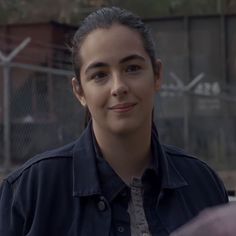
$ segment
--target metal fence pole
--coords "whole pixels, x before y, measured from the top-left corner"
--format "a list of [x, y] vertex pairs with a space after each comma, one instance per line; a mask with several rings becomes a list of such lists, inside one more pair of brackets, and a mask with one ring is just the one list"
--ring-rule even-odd
[[4, 81], [3, 88], [3, 108], [4, 112], [3, 123], [3, 135], [4, 135], [3, 139], [4, 145], [3, 143], [4, 151], [4, 171], [8, 171], [10, 167], [11, 163], [10, 144], [10, 137], [11, 139], [10, 130], [11, 123], [10, 120], [10, 98], [11, 100], [10, 91], [10, 62], [16, 57], [18, 53], [26, 47], [31, 40], [30, 38], [27, 38], [21, 42], [10, 54], [6, 56], [0, 50], [0, 59], [2, 60], [3, 64], [3, 77]]
[[3, 136], [4, 148], [4, 169], [7, 171], [9, 169], [10, 165], [10, 68], [8, 63], [4, 63], [3, 72], [4, 79], [3, 98], [3, 105], [4, 115], [3, 119], [4, 121], [3, 128], [3, 132], [4, 138]]
[[183, 133], [184, 143], [184, 147], [187, 152], [190, 148], [189, 147], [189, 114], [190, 116], [189, 111], [189, 96], [187, 92], [185, 92], [183, 96], [184, 102], [184, 129]]

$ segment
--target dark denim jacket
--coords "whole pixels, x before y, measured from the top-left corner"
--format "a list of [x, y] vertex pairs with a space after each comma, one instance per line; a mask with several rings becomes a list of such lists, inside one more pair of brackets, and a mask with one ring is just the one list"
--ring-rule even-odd
[[[94, 146], [92, 140], [91, 124], [81, 136], [78, 140], [59, 149], [47, 152], [40, 155], [36, 156], [27, 162], [19, 169], [8, 176], [3, 182], [0, 191], [0, 236], [72, 236], [105, 236], [114, 235], [111, 229], [112, 215], [111, 208], [107, 200], [102, 193], [98, 176]], [[188, 221], [205, 208], [211, 206], [227, 202], [228, 198], [222, 183], [215, 174], [205, 163], [187, 155], [180, 150], [169, 146], [163, 146], [159, 144], [157, 135], [154, 128], [152, 135], [152, 141], [161, 171], [161, 189], [158, 198], [157, 204], [153, 206], [156, 216], [156, 223], [159, 229], [158, 236], [162, 236], [167, 235], [175, 229]], [[118, 232], [122, 235], [130, 235], [126, 232]]]

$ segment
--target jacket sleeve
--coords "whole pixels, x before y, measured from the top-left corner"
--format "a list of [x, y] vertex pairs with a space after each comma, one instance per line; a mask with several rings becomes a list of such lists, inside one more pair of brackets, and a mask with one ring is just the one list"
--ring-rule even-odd
[[23, 236], [23, 228], [24, 222], [23, 218], [19, 212], [17, 208], [16, 200], [14, 196], [14, 193], [12, 185], [6, 180], [4, 180], [0, 188], [0, 235], [3, 236]]

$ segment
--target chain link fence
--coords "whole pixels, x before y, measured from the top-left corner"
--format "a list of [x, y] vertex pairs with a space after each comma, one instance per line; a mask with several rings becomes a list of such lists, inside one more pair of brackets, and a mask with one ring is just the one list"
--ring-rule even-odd
[[[235, 109], [236, 101], [236, 97], [228, 94], [215, 95], [197, 94], [196, 91], [188, 92], [174, 91], [169, 89], [161, 91], [156, 100], [156, 121], [161, 138], [164, 143], [173, 144], [186, 150], [206, 162], [219, 171], [230, 171], [236, 169], [236, 161], [235, 157], [236, 149], [236, 120], [232, 113]], [[234, 87], [234, 95], [236, 91]]]
[[67, 47], [55, 48], [51, 46], [38, 44], [27, 40], [28, 44], [24, 44], [25, 40], [8, 44], [8, 50], [1, 50], [0, 80], [0, 165], [2, 170], [6, 171], [19, 165], [38, 153], [61, 146], [77, 138], [80, 134], [84, 125], [84, 111], [72, 93], [71, 84], [71, 79], [73, 75], [71, 71], [70, 53]]
[[[42, 72], [34, 72], [29, 74], [25, 77], [23, 71], [18, 69], [13, 69], [11, 82], [13, 86], [11, 86], [11, 159], [13, 163], [19, 163], [28, 159], [38, 153], [48, 149], [57, 147], [67, 143], [78, 137], [82, 129], [84, 116], [83, 111], [79, 104], [74, 98], [71, 88], [70, 77], [61, 75], [49, 74]], [[14, 76], [15, 74], [22, 75], [22, 77]]]

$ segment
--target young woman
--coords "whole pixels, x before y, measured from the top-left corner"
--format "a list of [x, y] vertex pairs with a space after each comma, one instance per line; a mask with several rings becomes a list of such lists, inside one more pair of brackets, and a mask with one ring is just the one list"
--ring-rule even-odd
[[80, 103], [89, 111], [91, 118], [86, 129], [78, 140], [59, 149], [50, 151], [35, 157], [5, 179], [0, 192], [0, 236], [40, 236], [44, 235], [57, 236], [89, 236], [122, 235], [133, 236], [146, 235], [161, 236], [168, 235], [177, 228], [196, 216], [201, 210], [207, 207], [227, 202], [227, 197], [224, 187], [216, 175], [206, 164], [176, 148], [160, 144], [155, 126], [152, 120], [155, 93], [159, 91], [161, 84], [162, 63], [156, 59], [153, 41], [149, 31], [140, 18], [127, 11], [114, 7], [97, 10], [88, 16], [82, 23], [74, 37], [73, 44], [73, 57], [75, 72], [75, 76], [72, 80], [73, 91]]

